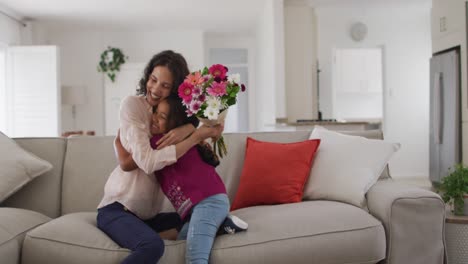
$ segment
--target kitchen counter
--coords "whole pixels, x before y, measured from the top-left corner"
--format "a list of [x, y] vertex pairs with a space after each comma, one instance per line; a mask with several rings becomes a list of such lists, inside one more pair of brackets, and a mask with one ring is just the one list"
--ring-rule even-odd
[[374, 120], [370, 121], [330, 121], [324, 120], [325, 121], [290, 122], [285, 121], [287, 120], [282, 120], [278, 119], [276, 124], [267, 125], [266, 128], [267, 131], [282, 131], [313, 130], [314, 126], [321, 126], [326, 128], [330, 130], [341, 131], [370, 130], [381, 129], [381, 123], [379, 120], [375, 121]]

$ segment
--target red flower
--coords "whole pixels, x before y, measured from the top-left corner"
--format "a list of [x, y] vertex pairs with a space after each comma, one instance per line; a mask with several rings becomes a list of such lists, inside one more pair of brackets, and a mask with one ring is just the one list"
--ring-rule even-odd
[[226, 77], [227, 69], [226, 67], [220, 64], [214, 64], [209, 68], [209, 72], [214, 78], [218, 77], [222, 80]]
[[178, 93], [179, 97], [183, 99], [185, 102], [189, 102], [192, 98], [193, 88], [195, 87], [191, 84], [186, 82], [184, 82], [179, 86], [178, 91]]

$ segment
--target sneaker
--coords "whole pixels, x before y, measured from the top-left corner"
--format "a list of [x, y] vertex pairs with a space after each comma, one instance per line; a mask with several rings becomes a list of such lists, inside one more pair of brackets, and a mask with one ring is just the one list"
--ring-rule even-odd
[[248, 226], [246, 222], [242, 220], [238, 217], [233, 215], [228, 215], [220, 227], [217, 234], [219, 235], [224, 234], [234, 234], [237, 232], [239, 232], [247, 230]]

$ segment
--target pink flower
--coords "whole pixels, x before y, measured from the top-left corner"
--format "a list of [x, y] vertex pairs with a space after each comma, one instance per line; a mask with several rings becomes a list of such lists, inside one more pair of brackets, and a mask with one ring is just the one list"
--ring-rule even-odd
[[186, 112], [188, 118], [189, 117], [193, 115], [193, 111], [192, 113], [191, 111], [187, 109], [185, 112]]
[[201, 95], [201, 89], [198, 87], [196, 85], [192, 91], [193, 96], [194, 96], [196, 97]]
[[190, 110], [192, 113], [196, 113], [200, 110], [201, 106], [202, 103], [200, 101], [194, 100], [196, 101], [192, 101], [192, 103], [190, 105]]
[[178, 96], [184, 100], [184, 102], [190, 102], [191, 98], [192, 100], [192, 95], [194, 86], [192, 84], [185, 82], [184, 82], [179, 86], [178, 91]]
[[199, 85], [197, 84], [201, 84], [205, 81], [204, 79], [201, 75], [201, 73], [197, 71], [197, 72], [192, 73], [188, 75], [184, 81], [185, 82], [192, 84], [194, 86]]
[[226, 94], [226, 83], [223, 83], [213, 82], [211, 87], [208, 88], [207, 91], [209, 95], [214, 96], [222, 96]]
[[218, 77], [222, 80], [226, 77], [227, 69], [226, 67], [220, 64], [214, 64], [209, 68], [209, 72], [214, 78]]
[[201, 94], [198, 98], [198, 100], [202, 103], [206, 101], [206, 95], [205, 94]]

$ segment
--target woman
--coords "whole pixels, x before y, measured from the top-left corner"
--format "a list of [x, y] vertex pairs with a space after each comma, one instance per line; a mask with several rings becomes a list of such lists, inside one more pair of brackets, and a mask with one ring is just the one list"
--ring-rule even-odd
[[164, 244], [157, 232], [167, 230], [181, 225], [180, 217], [175, 213], [158, 214], [160, 205], [154, 203], [160, 193], [160, 189], [155, 178], [152, 173], [168, 165], [172, 164], [192, 147], [202, 140], [212, 137], [219, 137], [224, 127], [219, 126], [210, 128], [203, 126], [197, 129], [190, 123], [169, 132], [158, 141], [159, 146], [157, 150], [153, 150], [149, 144], [150, 132], [149, 128], [152, 114], [152, 108], [175, 91], [189, 73], [186, 61], [181, 55], [172, 51], [163, 51], [152, 58], [145, 69], [143, 77], [140, 82], [139, 96], [129, 96], [122, 101], [120, 112], [120, 124], [119, 139], [121, 146], [116, 141], [116, 148], [122, 147], [132, 154], [132, 158], [139, 167], [133, 171], [124, 171], [118, 166], [111, 174], [105, 186], [104, 196], [98, 207], [97, 226], [119, 245], [132, 251], [130, 255], [124, 259], [122, 263], [156, 263], [164, 253]]

